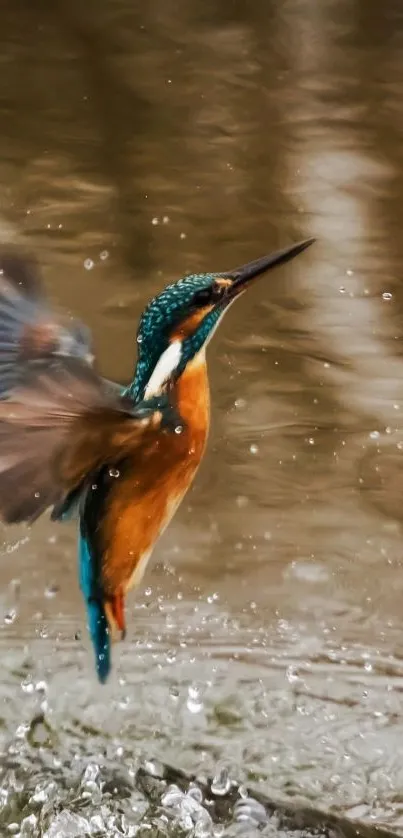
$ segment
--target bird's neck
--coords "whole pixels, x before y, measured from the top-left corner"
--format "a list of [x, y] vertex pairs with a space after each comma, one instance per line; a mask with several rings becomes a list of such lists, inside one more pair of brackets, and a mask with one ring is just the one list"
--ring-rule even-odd
[[[178, 412], [189, 428], [201, 433], [206, 437], [208, 432], [210, 415], [210, 403], [209, 388], [205, 352], [205, 346], [187, 364], [185, 368], [175, 383], [173, 389], [173, 401]], [[180, 351], [179, 341], [174, 341], [168, 348], [157, 364], [145, 388], [143, 398], [148, 399], [161, 394], [166, 380], [174, 365], [178, 360], [177, 356]], [[126, 392], [133, 397], [136, 397], [137, 374], [132, 384]]]
[[205, 353], [204, 348], [188, 363], [184, 371], [176, 382], [174, 390], [176, 406], [180, 415], [192, 431], [201, 433], [205, 437], [207, 436], [210, 418], [210, 401], [209, 386]]

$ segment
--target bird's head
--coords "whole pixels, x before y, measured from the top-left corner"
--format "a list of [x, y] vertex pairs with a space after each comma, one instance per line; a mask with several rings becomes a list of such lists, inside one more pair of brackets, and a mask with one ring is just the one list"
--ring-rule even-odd
[[136, 401], [158, 395], [181, 375], [191, 361], [205, 348], [229, 306], [249, 288], [255, 278], [271, 269], [292, 259], [315, 241], [311, 238], [227, 272], [187, 275], [175, 283], [169, 285], [147, 305], [142, 315], [137, 333], [138, 359], [135, 378], [129, 391]]

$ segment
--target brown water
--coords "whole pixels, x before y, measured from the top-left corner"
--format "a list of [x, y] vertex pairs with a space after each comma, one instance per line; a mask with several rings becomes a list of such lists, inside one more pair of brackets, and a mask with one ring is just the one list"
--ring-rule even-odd
[[[2, 0], [0, 39], [0, 231], [3, 242], [19, 242], [39, 255], [51, 300], [85, 319], [93, 331], [103, 374], [127, 382], [134, 365], [136, 323], [144, 303], [165, 284], [189, 270], [225, 270], [296, 239], [317, 235], [316, 247], [260, 283], [229, 315], [208, 350], [214, 411], [210, 447], [194, 487], [158, 548], [142, 589], [130, 600], [129, 639], [115, 651], [115, 673], [105, 689], [96, 684], [77, 582], [74, 525], [58, 527], [43, 520], [34, 529], [4, 530], [0, 581], [1, 727], [4, 766], [3, 834], [44, 835], [62, 798], [49, 792], [49, 775], [58, 771], [68, 790], [75, 788], [89, 759], [95, 776], [101, 760], [128, 773], [142, 756], [152, 757], [207, 774], [227, 769], [234, 779], [260, 781], [266, 792], [305, 799], [320, 807], [403, 831], [403, 594], [401, 508], [403, 497], [403, 281], [403, 8], [400, 0], [269, 0], [213, 2], [209, 0], [154, 0], [147, 4], [118, 0]], [[88, 794], [84, 817], [100, 817], [91, 834], [118, 835], [115, 810]], [[34, 747], [29, 724], [41, 705], [52, 731], [48, 749]], [[19, 777], [40, 796], [20, 802]], [[49, 831], [47, 836], [84, 834], [82, 824], [77, 831]]]

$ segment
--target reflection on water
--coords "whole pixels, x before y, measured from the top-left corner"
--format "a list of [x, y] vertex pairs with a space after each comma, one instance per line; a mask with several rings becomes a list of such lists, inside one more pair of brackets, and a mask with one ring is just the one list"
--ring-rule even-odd
[[[36, 782], [48, 782], [50, 756], [64, 766], [77, 755], [77, 777], [86, 761], [111, 760], [126, 771], [144, 753], [208, 774], [223, 761], [238, 780], [254, 778], [279, 794], [297, 796], [357, 818], [401, 828], [403, 716], [401, 522], [403, 487], [402, 242], [403, 14], [400, 1], [381, 5], [370, 0], [297, 0], [219, 4], [202, 0], [134, 4], [124, 0], [37, 2], [3, 0], [0, 79], [0, 226], [2, 240], [20, 242], [39, 254], [51, 298], [87, 320], [93, 330], [104, 375], [127, 382], [133, 368], [135, 323], [146, 300], [167, 282], [190, 270], [225, 270], [293, 240], [316, 234], [319, 243], [299, 260], [259, 283], [241, 307], [234, 307], [209, 350], [214, 420], [209, 450], [195, 486], [156, 553], [156, 563], [131, 607], [130, 638], [118, 651], [115, 679], [100, 691], [93, 678], [76, 578], [74, 529], [40, 522], [32, 532], [5, 530], [1, 580], [2, 740], [15, 765], [2, 786], [12, 789], [24, 765], [32, 767], [27, 729], [34, 715], [44, 711], [54, 734]], [[3, 810], [3, 824], [21, 823], [20, 804]]]

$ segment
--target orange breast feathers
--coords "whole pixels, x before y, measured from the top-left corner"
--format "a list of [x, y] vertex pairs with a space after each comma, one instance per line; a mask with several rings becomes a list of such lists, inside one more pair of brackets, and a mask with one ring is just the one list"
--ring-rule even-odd
[[157, 539], [169, 522], [192, 482], [203, 455], [208, 432], [210, 410], [208, 381], [204, 353], [200, 353], [188, 366], [176, 384], [175, 394], [179, 412], [185, 423], [183, 433], [162, 432], [148, 445], [134, 456], [112, 488], [108, 501], [108, 511], [103, 523], [103, 581], [105, 594], [113, 596], [119, 590], [125, 592], [141, 580], [148, 559]]

